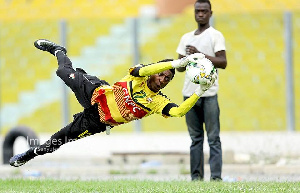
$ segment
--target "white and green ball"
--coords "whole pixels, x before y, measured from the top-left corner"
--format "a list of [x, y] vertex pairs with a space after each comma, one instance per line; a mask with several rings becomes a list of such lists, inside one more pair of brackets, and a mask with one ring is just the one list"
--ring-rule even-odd
[[203, 59], [192, 61], [189, 62], [186, 67], [186, 75], [190, 80], [192, 82], [196, 84], [207, 84], [207, 82], [212, 81], [212, 77], [215, 72], [216, 74], [216, 69], [210, 60], [206, 58], [203, 58]]

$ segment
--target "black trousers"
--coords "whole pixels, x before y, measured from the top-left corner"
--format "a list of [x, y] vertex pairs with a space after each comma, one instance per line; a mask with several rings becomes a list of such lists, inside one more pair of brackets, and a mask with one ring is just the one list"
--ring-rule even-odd
[[98, 79], [96, 76], [92, 76], [88, 75], [85, 71], [79, 68], [73, 70], [72, 63], [66, 55], [61, 52], [57, 52], [58, 68], [56, 73], [64, 82], [74, 93], [79, 103], [83, 106], [84, 110], [81, 112], [73, 115], [74, 119], [72, 122], [53, 135], [51, 137], [48, 141], [41, 145], [37, 149], [37, 154], [42, 155], [46, 153], [50, 153], [58, 149], [62, 145], [69, 142], [88, 136], [105, 131], [107, 125], [100, 122], [100, 118], [98, 112], [98, 105], [91, 105], [91, 99], [94, 89], [102, 85], [109, 85], [106, 81]]

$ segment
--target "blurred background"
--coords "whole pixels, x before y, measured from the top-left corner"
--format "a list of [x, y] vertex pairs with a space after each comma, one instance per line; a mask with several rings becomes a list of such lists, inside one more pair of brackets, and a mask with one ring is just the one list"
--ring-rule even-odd
[[[167, 58], [177, 58], [176, 48], [183, 34], [196, 28], [194, 17], [194, 0], [85, 0], [0, 0], [0, 136], [4, 137], [11, 128], [20, 125], [30, 127], [37, 135], [52, 134], [72, 120], [72, 115], [82, 110], [73, 94], [55, 74], [57, 63], [54, 56], [38, 50], [32, 45], [36, 39], [45, 38], [66, 46], [73, 65], [84, 69], [89, 73], [106, 80], [111, 84], [124, 76], [128, 68], [137, 63], [152, 63]], [[294, 136], [300, 131], [300, 89], [299, 85], [300, 71], [300, 4], [298, 0], [254, 0], [250, 1], [222, 0], [211, 0], [213, 13], [212, 25], [224, 35], [226, 42], [228, 64], [226, 70], [219, 70], [220, 87], [219, 94], [219, 101], [221, 112], [221, 136], [232, 135], [239, 133], [246, 138], [249, 132], [260, 132], [259, 136], [269, 136], [279, 131], [278, 138], [284, 133]], [[167, 133], [182, 132], [187, 141], [185, 151], [189, 151], [189, 138], [184, 118], [171, 118], [167, 119], [154, 115], [140, 121], [113, 128], [112, 135], [120, 133], [129, 134], [162, 132]], [[175, 78], [163, 92], [179, 105], [183, 100], [181, 92], [185, 73], [176, 73]]]

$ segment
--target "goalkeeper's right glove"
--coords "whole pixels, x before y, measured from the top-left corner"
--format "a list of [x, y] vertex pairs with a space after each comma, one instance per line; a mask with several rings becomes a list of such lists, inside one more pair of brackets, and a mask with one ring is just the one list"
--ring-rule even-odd
[[190, 62], [197, 62], [195, 61], [200, 60], [204, 58], [205, 56], [204, 54], [200, 53], [196, 53], [192, 54], [188, 56], [183, 57], [183, 58], [171, 61], [171, 64], [173, 68], [177, 68], [184, 67]]

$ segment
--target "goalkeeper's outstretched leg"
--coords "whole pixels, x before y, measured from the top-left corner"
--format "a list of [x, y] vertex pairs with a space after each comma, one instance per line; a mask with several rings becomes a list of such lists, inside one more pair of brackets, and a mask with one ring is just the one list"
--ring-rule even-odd
[[89, 108], [91, 105], [91, 99], [94, 89], [102, 85], [109, 85], [105, 80], [101, 80], [95, 76], [88, 75], [83, 69], [78, 68], [74, 69], [71, 61], [66, 54], [67, 52], [66, 48], [50, 41], [44, 39], [40, 39], [34, 42], [35, 47], [41, 50], [47, 51], [57, 57], [58, 64], [58, 68], [56, 72], [57, 76], [61, 78], [68, 87], [74, 92], [77, 99], [80, 104], [85, 108]]
[[67, 143], [98, 133], [105, 131], [107, 125], [99, 121], [100, 118], [97, 110], [97, 106], [94, 105], [88, 108], [87, 108], [82, 112], [74, 115], [74, 120], [68, 125], [56, 133], [48, 140], [43, 144], [37, 147], [29, 149], [29, 150], [21, 154], [17, 154], [10, 159], [10, 165], [16, 167], [22, 166], [30, 160], [36, 157], [36, 156], [43, 155], [47, 153], [51, 153], [57, 150], [61, 146]]

